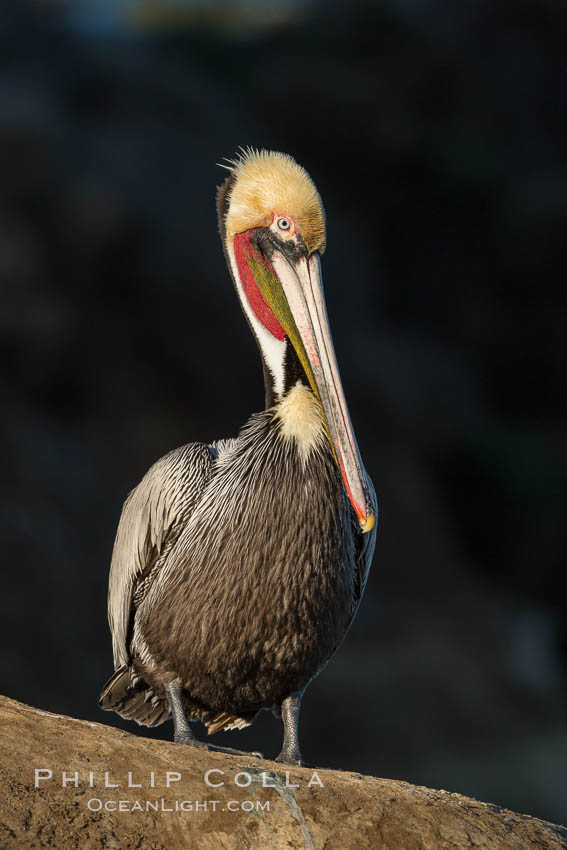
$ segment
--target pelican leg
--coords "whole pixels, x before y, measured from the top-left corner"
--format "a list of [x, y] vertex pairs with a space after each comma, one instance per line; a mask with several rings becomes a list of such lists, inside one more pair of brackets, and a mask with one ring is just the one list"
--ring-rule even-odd
[[300, 766], [304, 764], [302, 758], [299, 746], [298, 729], [298, 722], [301, 699], [304, 692], [297, 692], [290, 695], [283, 700], [281, 707], [281, 714], [284, 727], [284, 735], [282, 749], [276, 760], [276, 761]]
[[182, 686], [180, 682], [173, 682], [165, 686], [166, 693], [168, 698], [171, 711], [171, 715], [174, 723], [174, 742], [202, 748], [207, 748], [207, 744], [198, 740], [195, 736], [191, 728], [186, 716], [183, 704], [182, 693]]
[[231, 754], [252, 756], [256, 757], [263, 758], [262, 754], [258, 752], [249, 752], [236, 749], [208, 744], [197, 739], [192, 730], [186, 716], [183, 704], [182, 693], [182, 685], [177, 681], [165, 686], [166, 692], [169, 702], [174, 725], [174, 742], [187, 745], [214, 751], [218, 751]]

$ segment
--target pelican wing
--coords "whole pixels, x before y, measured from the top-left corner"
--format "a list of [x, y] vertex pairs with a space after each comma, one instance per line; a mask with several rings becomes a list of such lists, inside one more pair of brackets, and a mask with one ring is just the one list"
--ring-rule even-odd
[[108, 616], [112, 636], [115, 670], [130, 662], [129, 642], [133, 614], [145, 596], [160, 566], [201, 497], [204, 488], [210, 477], [217, 453], [214, 448], [203, 443], [190, 443], [167, 454], [152, 466], [138, 485], [131, 492], [124, 503], [113, 550], [109, 581]]

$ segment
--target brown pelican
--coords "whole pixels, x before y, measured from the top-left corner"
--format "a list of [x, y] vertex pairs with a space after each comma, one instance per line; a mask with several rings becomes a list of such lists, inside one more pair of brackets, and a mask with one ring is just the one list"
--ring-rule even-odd
[[297, 732], [301, 695], [340, 645], [353, 619], [365, 587], [375, 542], [376, 496], [363, 467], [347, 409], [331, 339], [321, 281], [320, 257], [325, 247], [325, 216], [320, 196], [307, 173], [287, 154], [247, 149], [233, 162], [217, 197], [220, 230], [227, 262], [243, 309], [261, 352], [265, 379], [266, 409], [249, 417], [236, 439], [186, 444], [157, 461], [125, 501], [119, 524], [110, 569], [108, 609], [116, 672], [105, 685], [98, 704], [150, 727], [173, 716], [175, 741], [206, 748], [194, 735], [188, 720], [201, 719], [211, 733], [250, 725], [260, 709], [271, 709], [283, 719], [284, 737], [278, 761], [302, 764]]

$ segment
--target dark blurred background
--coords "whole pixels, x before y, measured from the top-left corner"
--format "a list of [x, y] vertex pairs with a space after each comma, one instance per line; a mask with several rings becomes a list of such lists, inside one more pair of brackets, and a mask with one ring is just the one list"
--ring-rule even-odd
[[[122, 501], [156, 458], [184, 442], [234, 435], [250, 413], [263, 407], [261, 364], [226, 271], [217, 229], [214, 195], [224, 173], [215, 164], [244, 144], [287, 151], [309, 170], [324, 198], [328, 219], [328, 248], [323, 267], [331, 324], [355, 431], [380, 499], [381, 521], [374, 567], [358, 618], [342, 649], [308, 693], [303, 709], [303, 751], [309, 764], [352, 769], [460, 792], [554, 820], [567, 822], [567, 664], [566, 597], [560, 589], [567, 539], [563, 508], [567, 475], [564, 260], [567, 219], [567, 7], [558, 0], [506, 0], [237, 3], [3, 0], [0, 10], [0, 231], [2, 428], [2, 588], [0, 657], [2, 692], [42, 708], [120, 726], [120, 718], [97, 709], [98, 692], [113, 668], [106, 609], [108, 564]], [[282, 730], [266, 713], [250, 731], [232, 734], [238, 745], [277, 754]], [[170, 738], [169, 722], [153, 734]]]

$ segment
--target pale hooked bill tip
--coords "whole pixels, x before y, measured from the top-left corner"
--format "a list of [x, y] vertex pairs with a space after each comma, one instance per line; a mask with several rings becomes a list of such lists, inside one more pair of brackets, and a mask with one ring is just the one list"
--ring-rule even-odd
[[375, 516], [373, 513], [369, 513], [364, 519], [360, 519], [360, 524], [362, 532], [366, 533], [370, 531], [374, 528], [375, 524]]

